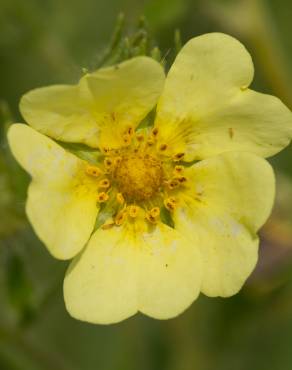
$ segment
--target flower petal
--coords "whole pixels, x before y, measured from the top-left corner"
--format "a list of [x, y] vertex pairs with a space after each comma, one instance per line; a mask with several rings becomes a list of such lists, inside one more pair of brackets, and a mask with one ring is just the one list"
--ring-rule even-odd
[[98, 115], [98, 121], [101, 127], [99, 142], [101, 148], [110, 146], [112, 149], [123, 145], [122, 137], [130, 127], [135, 129], [142, 120], [153, 108], [156, 104], [162, 90], [165, 78], [164, 72], [162, 67], [159, 63], [152, 59], [147, 57], [136, 57], [121, 64], [116, 67], [112, 67], [99, 70], [94, 73], [85, 76], [89, 89], [93, 97], [93, 109]]
[[235, 150], [249, 151], [258, 155], [265, 157], [273, 155], [288, 145], [292, 137], [292, 113], [279, 99], [247, 89], [253, 78], [253, 64], [249, 54], [242, 44], [230, 36], [218, 33], [211, 33], [191, 39], [182, 49], [175, 61], [167, 77], [164, 90], [158, 104], [156, 126], [160, 133], [159, 145], [167, 142], [170, 154], [177, 152], [185, 152], [185, 160], [202, 159], [225, 152]]
[[258, 239], [256, 233], [266, 220], [272, 210], [275, 188], [273, 171], [270, 165], [263, 159], [252, 154], [237, 152], [230, 152], [200, 162], [187, 169], [185, 175], [190, 181], [180, 201], [180, 206], [174, 214], [174, 220], [176, 229], [185, 235], [196, 238], [195, 242], [199, 242], [203, 263], [203, 269], [204, 273], [202, 287], [202, 292], [209, 296], [230, 296], [239, 291], [243, 284], [254, 268], [257, 260], [258, 246]]
[[42, 133], [60, 141], [84, 143], [90, 146], [97, 146], [99, 127], [95, 120], [90, 108], [90, 93], [86, 90], [86, 86], [79, 83], [78, 85], [55, 85], [34, 89], [25, 94], [20, 101], [20, 110], [22, 115], [29, 125]]
[[13, 124], [9, 130], [8, 135], [10, 147], [14, 156], [24, 169], [29, 172], [32, 177], [32, 182], [29, 187], [26, 211], [29, 219], [39, 237], [45, 244], [52, 255], [60, 259], [69, 259], [78, 253], [85, 245], [93, 229], [98, 211], [96, 204], [97, 182], [85, 175], [85, 163], [72, 154], [67, 152], [53, 141], [24, 124]]
[[98, 229], [93, 236], [84, 252], [73, 260], [66, 275], [64, 285], [64, 295], [67, 308], [70, 314], [78, 319], [94, 323], [108, 324], [123, 320], [139, 311], [156, 318], [163, 319], [174, 317], [186, 309], [199, 294], [201, 278], [201, 264], [199, 252], [181, 235], [174, 230], [162, 224], [150, 230], [136, 231], [134, 224], [127, 226], [115, 227], [109, 230]]
[[20, 104], [20, 109], [23, 116], [30, 125], [39, 131], [56, 139], [64, 141], [83, 143], [93, 147], [116, 147], [123, 145], [122, 136], [130, 127], [134, 129], [156, 104], [164, 83], [164, 73], [160, 64], [149, 57], [137, 57], [113, 67], [104, 68], [88, 74], [81, 78], [78, 85], [56, 85], [33, 90], [24, 95]]

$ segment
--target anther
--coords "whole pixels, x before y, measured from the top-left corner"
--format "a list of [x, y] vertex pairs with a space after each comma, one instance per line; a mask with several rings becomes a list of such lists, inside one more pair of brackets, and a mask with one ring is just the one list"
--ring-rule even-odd
[[101, 193], [98, 193], [97, 197], [97, 201], [100, 203], [106, 202], [109, 198], [109, 195], [108, 194], [104, 192], [99, 192]]
[[121, 163], [122, 159], [123, 158], [119, 156], [115, 158], [114, 161], [114, 165], [117, 166]]
[[154, 217], [148, 212], [149, 213], [146, 213], [145, 217], [147, 220], [148, 221], [153, 224], [156, 224], [157, 223], [157, 219]]
[[102, 149], [105, 154], [108, 154], [110, 152], [110, 148], [106, 147], [103, 147]]
[[104, 179], [100, 181], [98, 185], [99, 188], [103, 188], [106, 189], [110, 187], [110, 185], [111, 185], [109, 180], [108, 179]]
[[152, 134], [155, 138], [158, 134], [158, 128], [156, 127], [152, 129]]
[[180, 182], [178, 183], [182, 183], [181, 184], [186, 182], [187, 180], [188, 179], [184, 176], [179, 176], [175, 178]]
[[126, 131], [125, 133], [131, 136], [133, 136], [134, 132], [134, 131], [133, 127], [130, 126]]
[[90, 165], [89, 164], [86, 168], [86, 173], [91, 176], [98, 177], [102, 174], [101, 168], [100, 170], [98, 167]]
[[154, 140], [152, 138], [148, 138], [147, 143], [148, 146], [150, 146], [154, 145]]
[[128, 213], [130, 217], [135, 218], [138, 216], [139, 211], [139, 207], [134, 205], [131, 205], [127, 207]]
[[170, 197], [164, 200], [164, 205], [166, 209], [170, 211], [174, 211], [176, 207], [177, 203], [176, 199], [174, 197]]
[[113, 160], [110, 158], [105, 158], [104, 161], [104, 165], [107, 169], [111, 168], [113, 164]]
[[175, 173], [173, 174], [179, 174], [183, 172], [184, 168], [184, 167], [180, 165], [176, 165], [173, 172]]
[[177, 179], [172, 179], [166, 182], [166, 183], [170, 190], [172, 190], [176, 188], [177, 186], [178, 188], [179, 182]]
[[132, 137], [132, 136], [127, 133], [123, 135], [123, 141], [126, 146], [130, 145]]
[[150, 216], [157, 218], [160, 214], [160, 208], [158, 207], [154, 207], [148, 212], [152, 215]]
[[125, 200], [123, 194], [121, 193], [117, 193], [116, 198], [117, 202], [120, 204], [124, 204]]
[[140, 133], [137, 133], [136, 136], [137, 141], [140, 142], [144, 141], [144, 135]]
[[174, 161], [179, 161], [183, 158], [185, 153], [178, 153], [174, 155], [173, 158]]
[[156, 224], [157, 222], [157, 220], [160, 214], [160, 210], [159, 207], [155, 207], [153, 208], [149, 211], [147, 212], [145, 216], [148, 221], [153, 224]]
[[101, 224], [101, 228], [104, 230], [107, 230], [111, 228], [115, 225], [115, 222], [111, 219], [107, 220], [102, 226]]
[[167, 148], [167, 144], [161, 144], [159, 148], [160, 151], [165, 151]]
[[115, 224], [119, 226], [123, 224], [127, 216], [127, 213], [123, 210], [121, 211], [116, 215], [115, 220]]

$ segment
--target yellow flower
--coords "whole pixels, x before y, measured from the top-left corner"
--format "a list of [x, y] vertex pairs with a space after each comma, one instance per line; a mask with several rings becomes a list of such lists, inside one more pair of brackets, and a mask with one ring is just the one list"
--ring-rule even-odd
[[[11, 127], [8, 135], [11, 149], [17, 160], [32, 176], [26, 208], [28, 217], [38, 235], [55, 258], [66, 259], [74, 258], [65, 276], [64, 293], [66, 306], [72, 317], [95, 323], [114, 323], [133, 315], [138, 311], [155, 318], [166, 319], [178, 315], [196, 299], [200, 291], [209, 296], [230, 296], [239, 291], [257, 262], [258, 241], [257, 232], [270, 214], [274, 196], [274, 176], [270, 165], [262, 158], [275, 154], [288, 144], [292, 136], [292, 114], [277, 98], [255, 92], [248, 88], [253, 76], [253, 67], [250, 55], [242, 45], [230, 36], [214, 33], [194, 38], [185, 45], [177, 57], [166, 79], [160, 65], [148, 57], [137, 57], [113, 67], [102, 69], [82, 77], [77, 85], [60, 85], [36, 89], [26, 94], [21, 100], [20, 109], [29, 126], [17, 123]], [[67, 151], [47, 136], [62, 142], [78, 142], [99, 150], [101, 154], [95, 162], [88, 162]], [[138, 125], [157, 104], [157, 112], [153, 128]]]

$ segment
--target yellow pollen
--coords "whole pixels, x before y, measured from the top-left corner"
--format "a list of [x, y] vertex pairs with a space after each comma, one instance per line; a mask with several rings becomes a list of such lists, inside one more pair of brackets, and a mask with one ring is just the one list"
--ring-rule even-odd
[[158, 128], [153, 128], [152, 133], [152, 135], [156, 137], [158, 134]]
[[105, 158], [104, 161], [104, 165], [107, 169], [111, 168], [113, 164], [113, 160], [110, 158]]
[[131, 205], [127, 207], [128, 213], [130, 217], [135, 218], [138, 216], [139, 211], [139, 207], [134, 205]]
[[156, 224], [157, 222], [157, 218], [153, 217], [149, 212], [147, 213], [146, 213], [145, 217], [147, 220], [148, 221], [153, 224]]
[[160, 208], [158, 207], [153, 207], [149, 212], [152, 217], [157, 218], [160, 214]]
[[147, 143], [148, 146], [150, 146], [154, 145], [154, 139], [152, 138], [148, 138]]
[[119, 156], [115, 158], [114, 161], [114, 165], [117, 166], [121, 163], [122, 157]]
[[159, 148], [160, 151], [165, 151], [167, 148], [167, 144], [161, 144]]
[[184, 153], [178, 153], [174, 155], [173, 158], [174, 161], [178, 161], [182, 160], [183, 156], [184, 158]]
[[100, 181], [98, 185], [100, 189], [101, 188], [105, 188], [106, 189], [110, 187], [110, 185], [111, 185], [109, 180], [108, 179], [104, 179]]
[[134, 131], [133, 127], [130, 126], [126, 131], [127, 134], [131, 136], [133, 136], [134, 132]]
[[115, 220], [115, 224], [119, 226], [123, 224], [127, 216], [127, 212], [123, 210], [121, 211], [116, 215]]
[[165, 206], [167, 210], [172, 211], [174, 211], [177, 205], [177, 202], [175, 198], [174, 197], [170, 197], [164, 200], [164, 206]]
[[138, 142], [140, 142], [144, 141], [144, 135], [140, 133], [138, 133], [137, 135], [136, 133], [136, 138]]
[[131, 135], [127, 133], [123, 135], [123, 141], [126, 146], [130, 145], [132, 139], [132, 135]]
[[184, 176], [179, 176], [175, 178], [180, 182], [178, 183], [182, 183], [181, 184], [186, 182], [187, 180], [188, 179]]
[[183, 172], [184, 168], [184, 167], [180, 165], [176, 165], [173, 172], [175, 173], [173, 174], [179, 174]]
[[129, 154], [131, 155], [123, 157], [123, 158], [119, 166], [115, 169], [114, 176], [114, 180], [116, 181], [118, 189], [123, 195], [128, 202], [142, 201], [153, 197], [159, 190], [162, 183], [163, 174], [161, 162], [154, 157], [147, 155]]
[[176, 179], [172, 179], [166, 182], [167, 185], [170, 190], [171, 190], [179, 186], [179, 181], [175, 178]]
[[101, 224], [101, 228], [104, 230], [107, 230], [111, 228], [115, 225], [115, 222], [111, 219], [107, 220], [102, 226]]
[[98, 167], [92, 165], [88, 165], [86, 168], [86, 173], [91, 176], [98, 177], [102, 174], [101, 168], [100, 170]]
[[125, 200], [122, 193], [117, 193], [116, 198], [116, 199], [119, 204], [124, 204]]
[[159, 215], [160, 215], [160, 211], [159, 207], [155, 207], [153, 208], [149, 211], [147, 212], [145, 217], [150, 223], [155, 224], [157, 223]]
[[97, 197], [97, 201], [100, 203], [106, 202], [109, 198], [109, 195], [107, 193], [103, 192], [99, 193], [98, 193]]

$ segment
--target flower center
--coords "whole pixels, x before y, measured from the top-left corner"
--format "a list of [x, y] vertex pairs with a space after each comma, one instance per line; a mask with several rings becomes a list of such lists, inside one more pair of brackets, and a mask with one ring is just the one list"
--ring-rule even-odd
[[120, 163], [115, 170], [114, 176], [118, 189], [124, 196], [128, 202], [142, 201], [147, 200], [155, 195], [159, 190], [162, 184], [163, 178], [163, 174], [162, 165], [160, 161], [154, 157], [148, 154], [130, 154], [130, 155], [122, 157]]
[[124, 145], [117, 149], [106, 147], [101, 148], [104, 155], [103, 164], [99, 167], [88, 164], [85, 170], [87, 175], [95, 177], [98, 182], [97, 204], [103, 204], [99, 217], [99, 222], [106, 221], [100, 225], [105, 230], [115, 226], [120, 226], [126, 222], [131, 222], [135, 219], [143, 219], [152, 225], [162, 221], [161, 210], [165, 209], [171, 213], [179, 206], [179, 197], [188, 182], [184, 172], [184, 166], [178, 163], [184, 158], [184, 153], [178, 152], [171, 156], [166, 151], [169, 145], [163, 144], [157, 147], [157, 139], [158, 131], [155, 127], [148, 133], [139, 132], [135, 133], [133, 127], [128, 127], [123, 136]]

